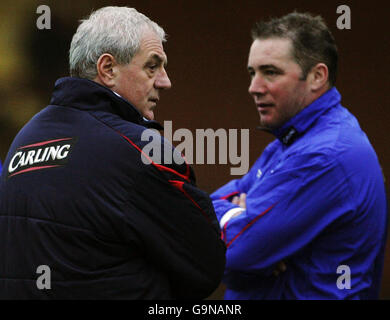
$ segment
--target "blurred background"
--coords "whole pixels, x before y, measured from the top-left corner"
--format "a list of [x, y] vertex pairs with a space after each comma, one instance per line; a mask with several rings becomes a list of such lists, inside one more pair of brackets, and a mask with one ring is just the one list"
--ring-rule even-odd
[[[173, 131], [185, 127], [195, 133], [195, 129], [250, 129], [249, 157], [251, 166], [273, 137], [254, 128], [258, 125], [258, 115], [248, 91], [249, 77], [246, 69], [248, 53], [251, 42], [250, 30], [254, 23], [260, 19], [284, 15], [294, 10], [322, 15], [335, 36], [339, 49], [339, 68], [337, 86], [343, 97], [342, 104], [356, 116], [377, 152], [388, 186], [390, 167], [390, 149], [388, 145], [389, 111], [389, 72], [388, 9], [381, 1], [312, 1], [294, 0], [274, 1], [224, 0], [220, 1], [206, 0], [189, 1], [171, 0], [161, 0], [105, 1], [101, 0], [65, 1], [3, 0], [0, 15], [0, 158], [3, 163], [8, 149], [15, 135], [30, 118], [48, 104], [55, 80], [68, 75], [68, 53], [70, 42], [80, 19], [86, 17], [93, 10], [110, 5], [134, 7], [162, 26], [169, 35], [165, 48], [169, 61], [167, 70], [173, 85], [172, 89], [163, 93], [155, 115], [158, 122], [173, 121]], [[231, 164], [221, 165], [194, 164], [198, 186], [210, 193], [229, 180], [240, 177], [230, 175]], [[339, 5], [348, 5], [351, 10], [352, 23], [350, 30], [339, 30], [335, 24], [339, 15], [335, 11]], [[41, 15], [36, 12], [38, 5], [48, 5], [51, 10], [51, 30], [39, 30], [35, 24]], [[390, 299], [390, 256], [387, 251], [381, 295], [382, 299]], [[209, 299], [219, 299], [223, 297], [224, 286], [222, 284]]]

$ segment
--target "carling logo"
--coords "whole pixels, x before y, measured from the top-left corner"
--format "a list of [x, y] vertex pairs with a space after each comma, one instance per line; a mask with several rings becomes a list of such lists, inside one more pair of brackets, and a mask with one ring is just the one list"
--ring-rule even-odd
[[60, 139], [50, 140], [27, 145], [18, 148], [13, 155], [8, 166], [8, 178], [20, 174], [32, 171], [56, 167], [62, 166], [66, 164], [73, 147], [76, 142], [77, 138], [62, 138]]

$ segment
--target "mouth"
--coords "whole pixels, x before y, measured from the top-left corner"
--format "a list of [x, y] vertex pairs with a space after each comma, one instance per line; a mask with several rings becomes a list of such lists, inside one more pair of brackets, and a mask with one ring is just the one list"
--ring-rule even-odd
[[266, 110], [269, 108], [273, 107], [275, 105], [272, 103], [256, 103], [257, 108], [259, 112]]
[[157, 104], [159, 100], [159, 98], [150, 98], [149, 101], [155, 104]]

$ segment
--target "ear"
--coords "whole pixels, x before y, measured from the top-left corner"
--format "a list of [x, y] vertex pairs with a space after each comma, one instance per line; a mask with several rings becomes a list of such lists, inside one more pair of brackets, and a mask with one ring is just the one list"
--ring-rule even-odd
[[94, 80], [95, 81], [109, 88], [112, 88], [115, 84], [115, 77], [116, 75], [114, 71], [114, 68], [117, 64], [115, 59], [111, 54], [105, 53], [104, 52], [99, 58], [96, 65], [97, 69], [97, 75]]
[[313, 67], [309, 74], [309, 81], [310, 87], [312, 91], [316, 92], [322, 89], [328, 85], [328, 75], [329, 77], [328, 67], [323, 63], [319, 63]]

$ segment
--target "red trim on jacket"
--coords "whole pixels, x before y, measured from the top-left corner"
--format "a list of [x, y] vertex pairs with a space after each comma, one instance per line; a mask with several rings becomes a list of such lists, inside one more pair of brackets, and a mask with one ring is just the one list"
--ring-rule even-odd
[[[272, 205], [267, 209], [261, 213], [257, 216], [244, 227], [228, 244], [227, 242], [226, 248], [228, 248], [238, 237], [252, 225], [261, 217], [270, 211], [275, 205], [276, 204]], [[224, 230], [225, 235], [226, 233], [226, 227], [229, 221], [225, 223]]]
[[223, 227], [221, 231], [221, 239], [224, 241], [226, 237], [226, 229], [229, 222], [228, 220]]
[[67, 140], [71, 140], [73, 138], [60, 138], [62, 139], [58, 139], [46, 141], [37, 143], [24, 146], [23, 146], [17, 149], [22, 149], [30, 147], [40, 146], [56, 142], [61, 141]]
[[203, 216], [207, 219], [209, 223], [211, 223], [210, 219], [199, 205], [189, 194], [185, 191], [183, 186], [185, 182], [181, 181], [173, 180], [169, 180], [170, 184], [181, 191], [187, 198], [191, 200], [192, 203], [202, 212]]
[[130, 139], [125, 135], [118, 131], [115, 131], [119, 134], [124, 138], [142, 154], [150, 161], [152, 165], [156, 167], [158, 170], [163, 171], [167, 171], [172, 173], [190, 182], [189, 175], [190, 172], [188, 164], [186, 163], [187, 166], [186, 173], [185, 175], [181, 174], [173, 169], [170, 168], [162, 165], [157, 164], [147, 155]]
[[231, 197], [237, 194], [239, 194], [239, 191], [234, 191], [236, 192], [233, 192], [227, 195], [220, 198], [222, 200], [226, 200]]
[[19, 171], [13, 174], [9, 175], [9, 177], [10, 177], [20, 174], [32, 171], [43, 169], [55, 167], [59, 167], [61, 165], [49, 165], [47, 166], [33, 167]]

